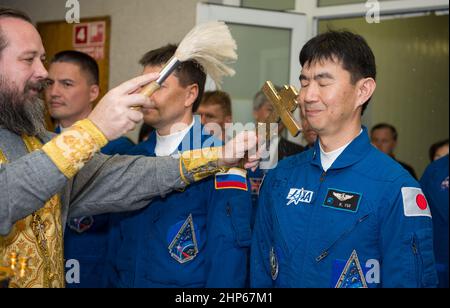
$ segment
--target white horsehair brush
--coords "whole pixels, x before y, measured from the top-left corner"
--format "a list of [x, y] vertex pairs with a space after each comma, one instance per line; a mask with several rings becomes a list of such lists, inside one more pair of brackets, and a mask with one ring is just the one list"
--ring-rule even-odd
[[193, 28], [185, 37], [179, 45], [174, 55], [161, 71], [159, 79], [144, 87], [141, 93], [149, 97], [160, 88], [162, 84], [169, 76], [182, 62], [189, 61], [194, 61], [201, 65], [205, 71], [213, 80], [219, 89], [224, 76], [233, 76], [236, 72], [227, 65], [237, 60], [237, 53], [236, 55], [237, 46], [235, 41], [232, 36], [228, 27], [224, 22], [213, 21], [211, 22], [200, 24]]

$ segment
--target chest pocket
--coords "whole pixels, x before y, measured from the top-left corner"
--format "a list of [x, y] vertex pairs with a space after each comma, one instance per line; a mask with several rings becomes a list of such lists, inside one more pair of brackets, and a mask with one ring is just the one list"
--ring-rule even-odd
[[[350, 238], [351, 238], [352, 234], [357, 232], [356, 230], [362, 225], [363, 225], [366, 220], [368, 220], [371, 215], [367, 214], [355, 220], [350, 226], [348, 226], [341, 231], [334, 233], [336, 234], [335, 239], [330, 241], [328, 246], [324, 246], [327, 247], [321, 251], [320, 255], [317, 255], [316, 262], [320, 262], [336, 249], [343, 243]], [[358, 242], [354, 241], [355, 245]]]
[[327, 214], [317, 215], [317, 224], [324, 227], [318, 229], [318, 233], [313, 236], [317, 242], [316, 249], [315, 261], [320, 262], [331, 254], [338, 257], [342, 254], [345, 256], [355, 249], [359, 252], [364, 252], [363, 247], [370, 247], [373, 251], [365, 251], [365, 254], [369, 254], [375, 257], [379, 254], [375, 250], [378, 246], [378, 236], [376, 212], [370, 200], [366, 198], [362, 197], [360, 201], [359, 209], [356, 213], [352, 212], [340, 211], [327, 207], [321, 207], [319, 212]]
[[233, 202], [228, 202], [226, 210], [227, 215], [231, 219], [231, 223], [236, 237], [236, 242], [239, 247], [250, 247], [251, 243], [251, 230], [250, 226], [251, 216], [252, 210], [250, 201], [247, 205], [241, 204], [233, 204]]

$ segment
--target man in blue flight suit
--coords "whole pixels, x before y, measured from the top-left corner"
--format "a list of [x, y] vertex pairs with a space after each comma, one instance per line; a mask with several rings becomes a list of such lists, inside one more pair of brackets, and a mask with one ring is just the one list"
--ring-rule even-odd
[[[99, 69], [95, 59], [86, 54], [76, 51], [62, 51], [54, 56], [49, 67], [48, 86], [45, 92], [48, 109], [51, 115], [58, 123], [55, 132], [59, 134], [64, 129], [70, 127], [78, 121], [86, 118], [92, 111], [94, 102], [98, 97], [100, 92], [99, 85]], [[66, 287], [73, 288], [100, 287], [104, 273], [104, 258], [106, 257], [110, 214], [105, 214], [94, 216], [87, 216], [69, 220], [65, 233], [65, 260], [78, 260], [80, 267], [80, 280], [67, 281]], [[108, 143], [100, 152], [109, 155], [124, 154], [135, 145], [125, 136]]]
[[430, 164], [426, 170], [420, 181], [421, 186], [429, 203], [431, 211], [433, 215], [434, 249], [436, 260], [436, 265], [439, 278], [439, 288], [449, 288], [449, 157], [447, 154], [446, 156]]
[[[165, 198], [155, 199], [150, 206], [139, 211], [115, 216], [111, 240], [112, 244], [109, 259], [112, 264], [112, 271], [108, 285], [118, 287], [142, 287], [146, 288], [177, 287], [181, 288], [204, 287], [245, 287], [248, 282], [248, 273], [247, 268], [251, 238], [250, 224], [251, 206], [250, 193], [245, 170], [231, 169], [228, 173], [219, 175], [212, 179], [194, 185], [182, 193], [173, 193]], [[133, 155], [160, 156], [172, 155], [188, 149], [197, 149], [218, 146], [223, 143], [203, 131], [200, 118], [193, 115], [201, 101], [206, 79], [204, 71], [197, 63], [189, 61], [184, 63], [165, 81], [160, 90], [154, 93], [151, 98], [155, 104], [156, 108], [143, 110], [145, 123], [155, 128], [148, 140], [138, 145], [127, 154]], [[163, 66], [175, 54], [176, 46], [168, 45], [159, 49], [148, 52], [140, 62], [144, 68], [144, 73], [159, 72]]]
[[367, 129], [361, 125], [361, 115], [369, 102], [376, 87], [376, 73], [375, 58], [369, 46], [361, 36], [348, 32], [331, 31], [320, 35], [310, 40], [303, 48], [300, 54], [302, 69], [300, 77], [301, 87], [298, 99], [303, 113], [311, 126], [319, 135], [314, 148], [280, 162], [277, 168], [269, 172], [262, 185], [252, 244], [251, 267], [251, 287], [325, 287], [348, 288], [371, 287], [436, 287], [437, 281], [433, 251], [432, 221], [428, 204], [417, 182], [394, 160], [376, 149], [370, 144]]

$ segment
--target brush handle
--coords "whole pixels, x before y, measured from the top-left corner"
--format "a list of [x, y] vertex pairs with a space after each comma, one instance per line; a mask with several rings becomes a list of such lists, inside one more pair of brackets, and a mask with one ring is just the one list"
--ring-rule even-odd
[[[144, 87], [141, 91], [140, 94], [142, 94], [148, 97], [151, 97], [155, 91], [156, 92], [161, 86], [156, 82], [158, 81], [153, 81], [153, 82]], [[140, 106], [132, 106], [130, 107], [132, 110], [141, 111], [142, 109], [142, 107]]]
[[144, 87], [140, 93], [148, 97], [151, 97], [155, 91], [156, 91], [162, 86], [155, 81], [154, 81], [148, 85]]
[[160, 73], [160, 77], [156, 81], [159, 85], [163, 85], [162, 84], [170, 75], [181, 63], [181, 61], [175, 56], [173, 56], [166, 64]]
[[[148, 97], [151, 97], [155, 91], [156, 92], [160, 88], [162, 84], [170, 75], [181, 63], [178, 59], [174, 56], [165, 66], [160, 73], [160, 77], [155, 81], [146, 86], [141, 90], [140, 94], [142, 94]], [[140, 111], [142, 107], [136, 106], [132, 106], [131, 109]]]
[[140, 93], [145, 95], [149, 97], [157, 90], [161, 87], [162, 84], [170, 75], [181, 63], [176, 57], [172, 57], [169, 61], [164, 67], [160, 73], [160, 77], [155, 81], [143, 88], [143, 89]]

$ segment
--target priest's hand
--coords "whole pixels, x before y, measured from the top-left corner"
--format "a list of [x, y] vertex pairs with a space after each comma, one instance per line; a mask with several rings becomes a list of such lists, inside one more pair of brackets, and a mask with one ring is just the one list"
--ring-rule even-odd
[[229, 167], [238, 166], [242, 166], [242, 161], [244, 161], [243, 167], [246, 169], [256, 170], [259, 164], [261, 155], [257, 149], [258, 141], [257, 134], [253, 131], [245, 131], [240, 133], [233, 139], [227, 142], [224, 147], [223, 155], [219, 161], [219, 166]]
[[148, 97], [138, 93], [141, 87], [154, 81], [159, 77], [159, 74], [147, 74], [128, 81], [113, 89], [106, 94], [94, 109], [88, 118], [99, 128], [108, 140], [114, 140], [133, 130], [139, 122], [143, 121], [143, 115], [139, 107], [152, 108], [153, 104]]

